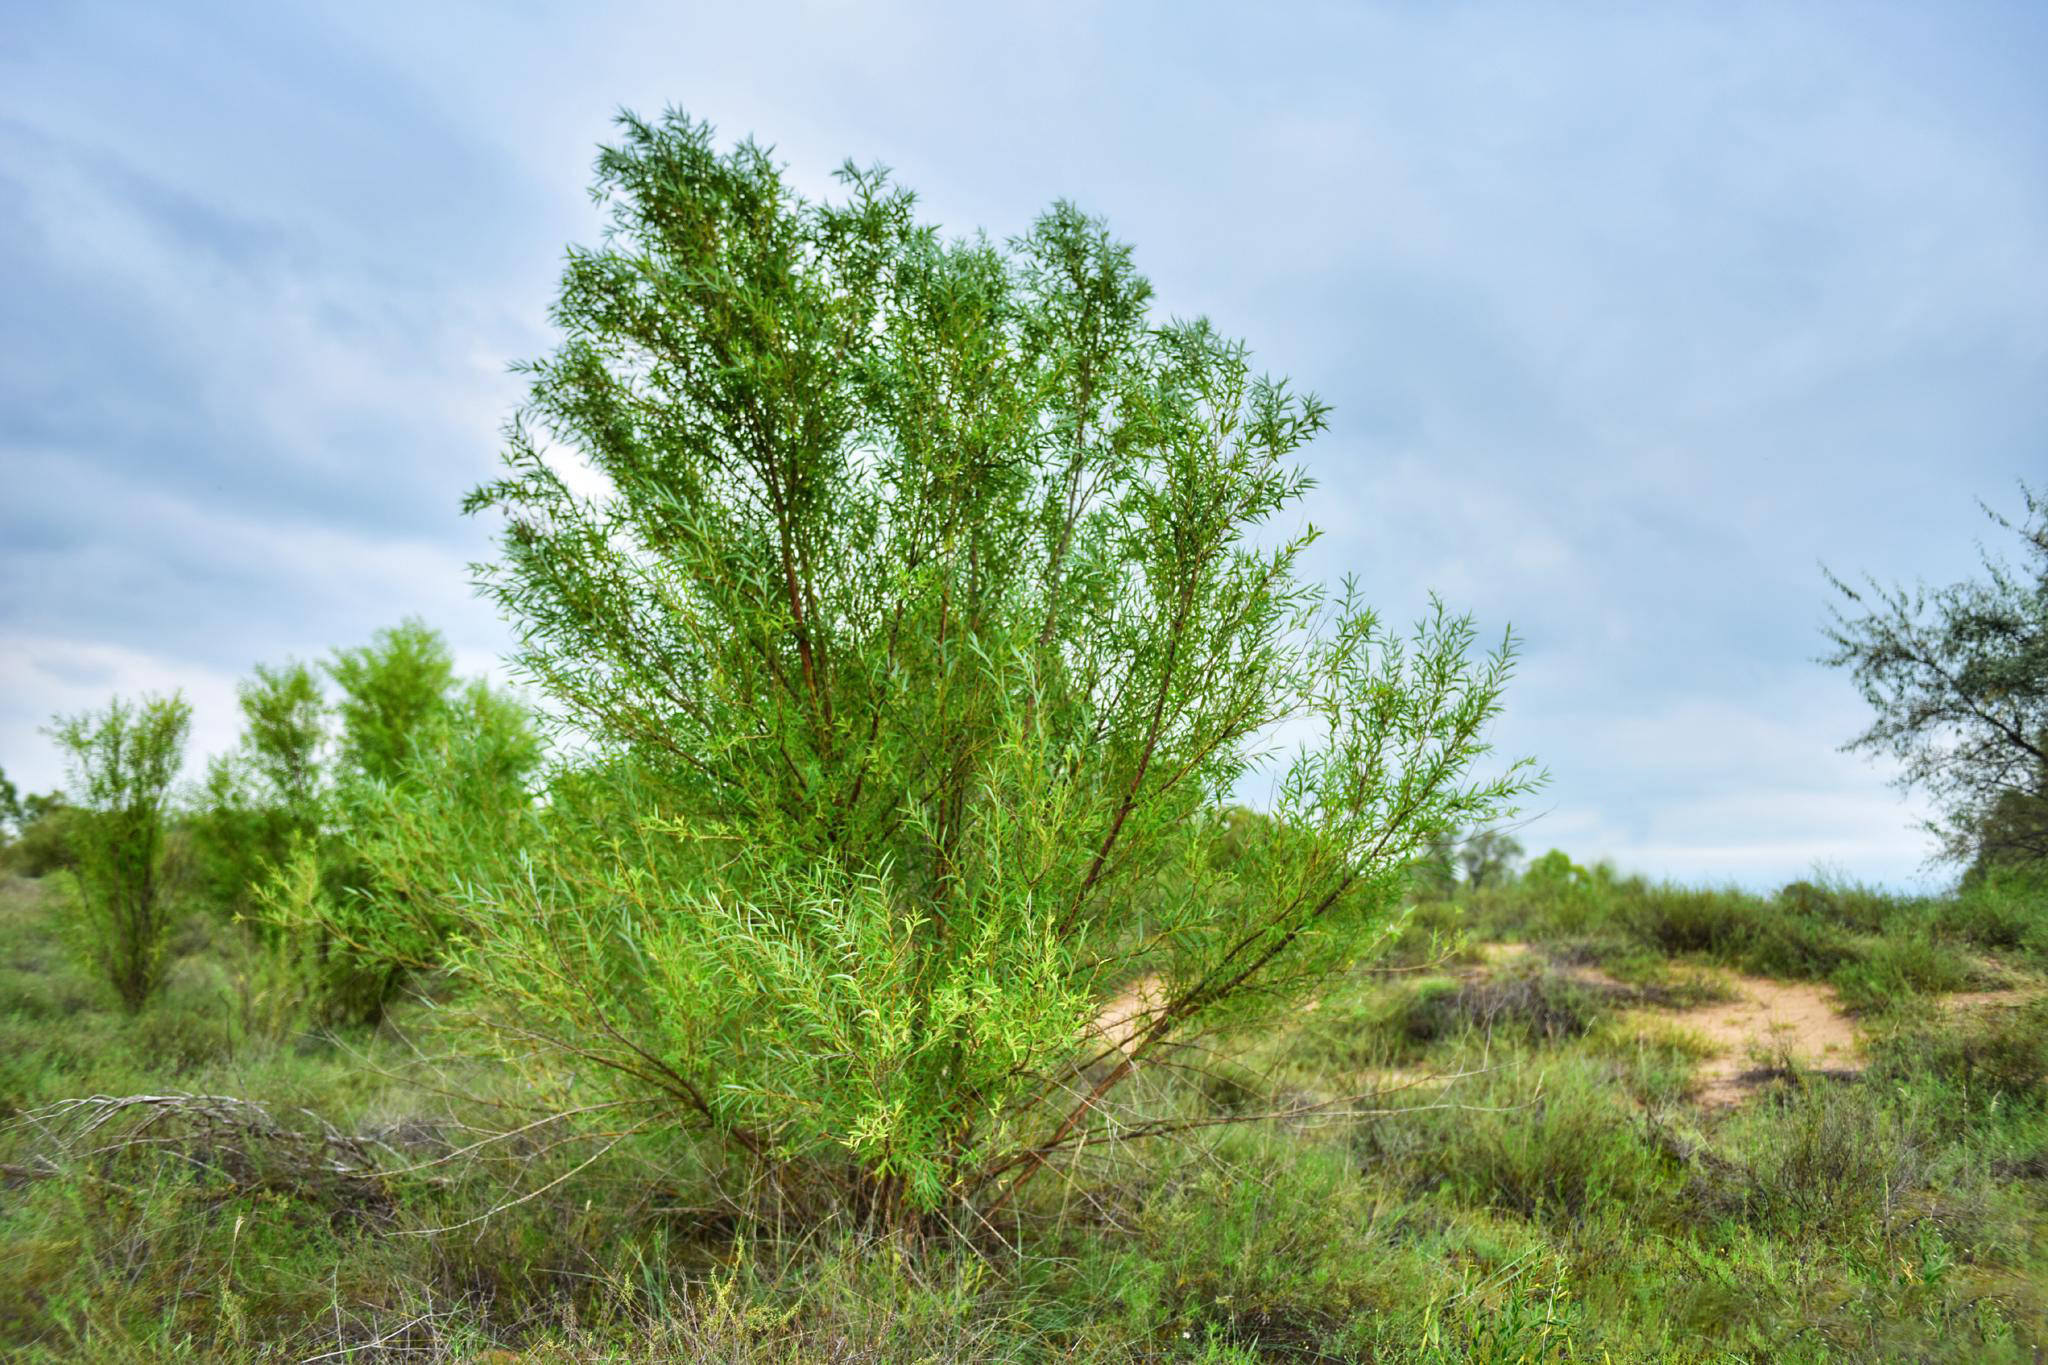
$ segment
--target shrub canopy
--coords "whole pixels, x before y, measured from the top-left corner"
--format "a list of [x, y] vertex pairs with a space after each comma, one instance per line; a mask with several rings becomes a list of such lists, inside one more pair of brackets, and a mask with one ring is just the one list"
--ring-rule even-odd
[[[481, 583], [522, 632], [516, 663], [585, 746], [515, 847], [427, 789], [397, 793], [373, 855], [416, 913], [447, 916], [478, 1007], [528, 1054], [576, 1064], [579, 1085], [685, 1120], [806, 1187], [847, 1189], [904, 1209], [993, 1193], [1090, 1134], [1103, 1094], [1159, 1045], [1279, 1006], [1360, 956], [1391, 917], [1414, 849], [1434, 831], [1490, 820], [1534, 779], [1522, 763], [1483, 781], [1469, 776], [1511, 666], [1512, 644], [1474, 660], [1472, 624], [1437, 607], [1410, 637], [1388, 632], [1348, 586], [1333, 598], [1297, 572], [1314, 530], [1282, 524], [1310, 486], [1291, 459], [1327, 422], [1322, 402], [1252, 372], [1245, 348], [1200, 321], [1158, 322], [1128, 247], [1064, 203], [1010, 244], [942, 238], [880, 170], [842, 169], [842, 202], [807, 202], [758, 145], [720, 152], [708, 127], [673, 114], [656, 123], [628, 117], [596, 165], [606, 238], [570, 252], [553, 318], [566, 340], [530, 368], [531, 398], [509, 430], [506, 473], [468, 501], [504, 516], [503, 554]], [[1090, 1032], [1105, 999], [1148, 973], [1165, 983], [1120, 1047]], [[1228, 801], [1264, 770], [1270, 819], [1221, 818]]]

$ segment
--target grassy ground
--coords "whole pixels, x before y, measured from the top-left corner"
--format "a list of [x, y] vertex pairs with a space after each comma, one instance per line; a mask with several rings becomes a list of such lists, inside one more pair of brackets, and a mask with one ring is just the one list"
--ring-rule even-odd
[[[1381, 967], [1340, 984], [1279, 1032], [1229, 1044], [1204, 1075], [1154, 1067], [1124, 1103], [1194, 1119], [1279, 1110], [1285, 1117], [1105, 1148], [1032, 1191], [999, 1229], [912, 1245], [842, 1228], [740, 1223], [716, 1205], [689, 1149], [639, 1138], [612, 1146], [548, 1126], [450, 1156], [511, 1124], [521, 1098], [490, 1072], [441, 1055], [430, 1003], [409, 1006], [380, 1031], [337, 1038], [277, 1030], [259, 966], [201, 918], [182, 930], [169, 987], [139, 1018], [124, 1017], [62, 951], [60, 901], [34, 881], [0, 884], [0, 1354], [10, 1359], [655, 1360], [1312, 1359], [1547, 1361], [2037, 1360], [2048, 1339], [2048, 999], [2048, 904], [2019, 887], [1911, 901], [1846, 887], [1797, 886], [1774, 898], [1654, 887], [1556, 864], [1518, 886], [1423, 904]], [[1821, 1066], [1760, 1035], [1732, 1103], [1708, 1101], [1702, 1077], [1720, 1043], [1695, 1025], [1744, 991], [1740, 974], [1806, 984], [1849, 1017], [1856, 1047]], [[156, 1100], [52, 1109], [92, 1095]]]

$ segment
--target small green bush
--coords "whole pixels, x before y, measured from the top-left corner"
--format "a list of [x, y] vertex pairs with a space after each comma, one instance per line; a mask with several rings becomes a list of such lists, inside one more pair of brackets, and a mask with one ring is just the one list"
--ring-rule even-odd
[[1878, 1012], [1916, 995], [1962, 991], [1983, 984], [1976, 969], [1953, 948], [1936, 940], [1924, 930], [1911, 930], [1896, 936], [1877, 939], [1862, 950], [1858, 959], [1835, 970], [1830, 979], [1844, 1005], [1858, 1013]]
[[180, 1076], [207, 1065], [227, 1060], [237, 1052], [238, 1037], [236, 1019], [216, 974], [194, 964], [189, 970], [171, 972], [164, 985], [139, 1017], [146, 1063], [170, 1077]]
[[146, 697], [133, 706], [116, 697], [104, 711], [57, 719], [50, 731], [66, 751], [71, 766], [73, 802], [84, 812], [76, 827], [78, 903], [83, 914], [79, 942], [131, 1012], [138, 1011], [158, 984], [173, 909], [165, 890], [165, 854], [172, 785], [180, 767], [191, 715], [189, 706], [176, 694], [166, 698]]
[[1095, 1270], [1116, 1285], [1131, 1327], [1201, 1336], [1215, 1328], [1224, 1340], [1273, 1352], [1309, 1348], [1324, 1340], [1364, 1297], [1371, 1274], [1369, 1200], [1341, 1150], [1293, 1143], [1269, 1134], [1245, 1132], [1216, 1143], [1178, 1180], [1146, 1202], [1133, 1227], [1133, 1248]]
[[1738, 952], [1754, 942], [1759, 932], [1759, 907], [1748, 897], [1733, 893], [1660, 887], [1643, 889], [1625, 899], [1620, 918], [1633, 933], [1667, 954], [1700, 953], [1724, 956]]
[[[245, 962], [244, 982], [261, 979], [274, 1025], [305, 1011], [329, 1024], [378, 1023], [402, 991], [439, 963], [448, 918], [413, 915], [364, 850], [382, 847], [392, 832], [381, 827], [410, 790], [426, 787], [487, 850], [472, 861], [482, 866], [517, 848], [543, 749], [533, 713], [517, 699], [478, 680], [458, 684], [445, 639], [416, 619], [376, 633], [370, 645], [337, 652], [328, 669], [342, 690], [340, 760], [334, 781], [323, 781], [314, 761], [321, 734], [309, 669], [259, 672], [259, 685], [244, 688], [243, 704], [250, 723], [243, 766], [262, 780], [248, 798], [213, 803], [222, 830], [255, 841], [226, 864], [260, 942]], [[254, 998], [244, 991], [245, 1014]]]
[[1417, 988], [1409, 997], [1400, 1023], [1407, 1038], [1419, 1042], [1436, 1042], [1467, 1031], [1537, 1042], [1555, 1042], [1584, 1035], [1599, 1020], [1612, 994], [1560, 972], [1540, 969], [1473, 978], [1459, 983], [1429, 983]]
[[1631, 1117], [1614, 1099], [1597, 1071], [1580, 1063], [1547, 1068], [1512, 1087], [1494, 1087], [1463, 1098], [1476, 1106], [1436, 1116], [1444, 1186], [1462, 1197], [1534, 1218], [1571, 1219], [1603, 1204], [1633, 1204], [1663, 1194], [1673, 1183], [1667, 1159], [1644, 1141]]
[[1499, 1209], [1542, 1221], [1573, 1220], [1595, 1205], [1657, 1199], [1676, 1183], [1669, 1155], [1645, 1140], [1626, 1106], [1616, 1102], [1606, 1063], [1580, 1056], [1566, 1056], [1536, 1067], [1504, 1061], [1449, 1088], [1402, 1092], [1393, 1113], [1362, 1126], [1353, 1142], [1360, 1161], [1369, 1172], [1398, 1172], [1416, 1190], [1441, 1192], [1471, 1205]]
[[1759, 974], [1802, 979], [1823, 979], [1857, 959], [1857, 947], [1845, 931], [1822, 921], [1793, 916], [1745, 915], [1741, 922], [1748, 931], [1746, 937], [1732, 939], [1724, 952], [1738, 966]]
[[1704, 1207], [1720, 1207], [1784, 1237], [1810, 1242], [1877, 1234], [1937, 1177], [1936, 1155], [1924, 1136], [1869, 1087], [1818, 1080], [1795, 1080], [1779, 1104], [1748, 1115], [1738, 1136], [1739, 1165], [1714, 1164], [1696, 1172], [1693, 1193]]
[[2048, 872], [2028, 867], [1998, 867], [1940, 903], [1936, 919], [1943, 931], [1992, 949], [2023, 954], [2040, 962], [2048, 962]]

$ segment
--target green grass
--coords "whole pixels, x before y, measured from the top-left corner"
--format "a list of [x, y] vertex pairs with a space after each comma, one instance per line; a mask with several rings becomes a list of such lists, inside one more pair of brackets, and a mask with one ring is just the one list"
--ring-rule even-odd
[[[491, 1130], [524, 1098], [486, 1064], [463, 1061], [425, 1001], [401, 1008], [383, 1028], [331, 1037], [276, 1027], [233, 931], [200, 919], [185, 927], [165, 992], [129, 1018], [63, 952], [60, 896], [19, 880], [0, 894], [0, 1357], [29, 1360], [603, 1360], [738, 1360], [2031, 1361], [2048, 1341], [2048, 1002], [1946, 1012], [1934, 996], [1991, 979], [2025, 984], [2041, 969], [2040, 907], [2002, 888], [1982, 903], [1818, 889], [1765, 898], [1609, 881], [1557, 896], [1536, 887], [1421, 908], [1387, 962], [1338, 986], [1285, 1028], [1225, 1045], [1221, 1081], [1153, 1068], [1119, 1102], [1118, 1117], [1285, 1110], [1290, 1118], [1093, 1148], [985, 1229], [881, 1239], [849, 1219], [779, 1224], [771, 1204], [726, 1208], [688, 1143], [645, 1133], [610, 1147], [553, 1127], [437, 1162]], [[1716, 993], [1704, 964], [1828, 981], [1863, 1014], [1870, 1056], [1859, 1080], [1790, 1073], [1732, 1111], [1702, 1111], [1690, 1097], [1690, 1071], [1705, 1049], [1683, 1013]], [[25, 1115], [74, 1096], [177, 1093], [233, 1096], [263, 1105], [268, 1126], [184, 1116], [115, 1119], [68, 1153]], [[323, 1128], [383, 1141], [365, 1163], [409, 1174], [367, 1176]], [[1537, 950], [1483, 969], [1464, 941], [1526, 940]]]
[[1557, 956], [1599, 964], [1626, 979], [1630, 970], [1659, 972], [1672, 960], [1705, 962], [1768, 977], [1827, 981], [1858, 1014], [1882, 1014], [1927, 995], [1998, 987], [2013, 971], [2038, 976], [2048, 972], [2048, 883], [2013, 876], [1951, 896], [1901, 896], [1850, 883], [1794, 882], [1768, 898], [1735, 889], [1701, 889], [1616, 877], [1606, 869], [1573, 868], [1570, 878], [1540, 878], [1463, 897], [1461, 904], [1432, 907], [1425, 919], [1441, 935], [1461, 911], [1466, 932], [1483, 939], [1538, 941]]

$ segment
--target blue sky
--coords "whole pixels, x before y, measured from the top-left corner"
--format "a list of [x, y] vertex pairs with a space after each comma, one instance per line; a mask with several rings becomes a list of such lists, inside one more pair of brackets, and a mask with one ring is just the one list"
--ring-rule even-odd
[[1310, 452], [1319, 573], [1353, 572], [1388, 615], [1414, 615], [1431, 589], [1527, 642], [1498, 742], [1553, 772], [1524, 840], [1653, 874], [1769, 886], [1817, 867], [1899, 884], [1921, 879], [1928, 845], [1882, 767], [1836, 751], [1866, 720], [1848, 681], [1815, 665], [1828, 595], [1818, 566], [1943, 582], [1969, 572], [1985, 526], [1976, 497], [2012, 507], [2016, 478], [2048, 473], [2048, 12], [2032, 5], [1382, 5], [852, 6], [103, 5], [12, 0], [0, 57], [0, 765], [23, 787], [53, 786], [61, 768], [39, 725], [117, 691], [184, 688], [202, 752], [234, 739], [233, 682], [259, 660], [318, 656], [411, 613], [442, 627], [471, 671], [491, 668], [509, 633], [467, 588], [488, 529], [458, 516], [460, 494], [494, 469], [498, 427], [520, 392], [506, 365], [550, 346], [545, 314], [565, 244], [594, 238], [588, 165], [615, 109], [676, 107], [776, 146], [800, 185], [822, 193], [841, 159], [888, 163], [948, 228], [1008, 235], [1061, 195], [1110, 218], [1175, 314], [1205, 313], [1336, 408], [1334, 431]]

